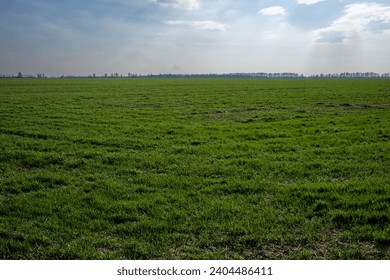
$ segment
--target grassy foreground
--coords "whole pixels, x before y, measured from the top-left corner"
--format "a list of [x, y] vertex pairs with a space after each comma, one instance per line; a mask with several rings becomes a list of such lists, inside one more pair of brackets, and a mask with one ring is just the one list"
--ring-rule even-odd
[[0, 79], [0, 259], [390, 259], [390, 80], [309, 80], [211, 79]]

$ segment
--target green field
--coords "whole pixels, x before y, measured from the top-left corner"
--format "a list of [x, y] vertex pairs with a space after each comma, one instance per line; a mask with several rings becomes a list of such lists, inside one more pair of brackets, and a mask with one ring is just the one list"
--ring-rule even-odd
[[0, 259], [390, 259], [390, 80], [382, 79], [290, 79], [144, 79], [0, 79]]

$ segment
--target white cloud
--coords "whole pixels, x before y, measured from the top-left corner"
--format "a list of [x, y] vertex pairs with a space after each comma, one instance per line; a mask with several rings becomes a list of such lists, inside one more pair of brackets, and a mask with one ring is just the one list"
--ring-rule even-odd
[[199, 0], [155, 0], [153, 1], [164, 7], [172, 8], [176, 8], [188, 10], [196, 10], [200, 8]]
[[218, 31], [225, 32], [228, 26], [227, 24], [220, 23], [213, 21], [165, 21], [164, 23], [168, 25], [184, 25], [189, 26], [197, 30], [206, 31]]
[[267, 16], [286, 16], [287, 14], [286, 9], [280, 6], [273, 6], [271, 7], [265, 8], [258, 11], [258, 15], [259, 14]]
[[299, 4], [306, 5], [311, 5], [316, 4], [320, 2], [326, 1], [328, 0], [297, 0], [298, 5]]
[[196, 21], [191, 25], [195, 28], [199, 30], [218, 31], [226, 31], [226, 28], [229, 26], [226, 24], [224, 24], [212, 21]]
[[314, 31], [315, 41], [318, 42], [322, 42], [339, 43], [346, 39], [354, 37], [354, 35], [369, 32], [387, 32], [390, 28], [390, 6], [386, 6], [378, 3], [359, 3], [346, 6], [343, 16], [335, 20], [330, 26]]

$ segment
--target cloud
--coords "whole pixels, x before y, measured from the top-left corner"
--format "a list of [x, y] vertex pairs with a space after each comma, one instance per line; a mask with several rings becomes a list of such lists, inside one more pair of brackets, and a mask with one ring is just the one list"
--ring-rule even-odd
[[176, 8], [188, 10], [195, 10], [199, 9], [200, 5], [198, 0], [154, 0], [154, 1], [163, 7], [174, 8]]
[[311, 5], [319, 3], [324, 1], [328, 1], [326, 0], [297, 0], [298, 5], [299, 4], [306, 5]]
[[342, 42], [346, 39], [351, 38], [355, 35], [367, 32], [387, 32], [390, 28], [390, 6], [388, 6], [376, 3], [358, 3], [346, 6], [343, 16], [335, 20], [330, 26], [320, 29], [314, 31], [315, 41], [320, 42], [338, 43]]
[[220, 23], [213, 21], [165, 21], [164, 23], [168, 25], [182, 25], [189, 26], [197, 30], [204, 31], [218, 31], [222, 32], [226, 31], [226, 30], [228, 26], [227, 24]]
[[226, 31], [226, 28], [229, 26], [226, 24], [224, 24], [212, 21], [196, 21], [191, 25], [196, 29], [200, 30], [215, 31]]
[[271, 7], [265, 8], [258, 11], [258, 15], [259, 14], [266, 16], [286, 16], [287, 14], [286, 9], [280, 6], [273, 6]]

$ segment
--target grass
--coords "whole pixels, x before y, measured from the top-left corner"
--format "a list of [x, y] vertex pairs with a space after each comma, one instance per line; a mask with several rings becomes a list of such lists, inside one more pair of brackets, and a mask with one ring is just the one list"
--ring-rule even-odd
[[302, 79], [288, 80], [234, 79], [0, 79], [0, 259], [390, 259], [390, 144], [390, 80]]

